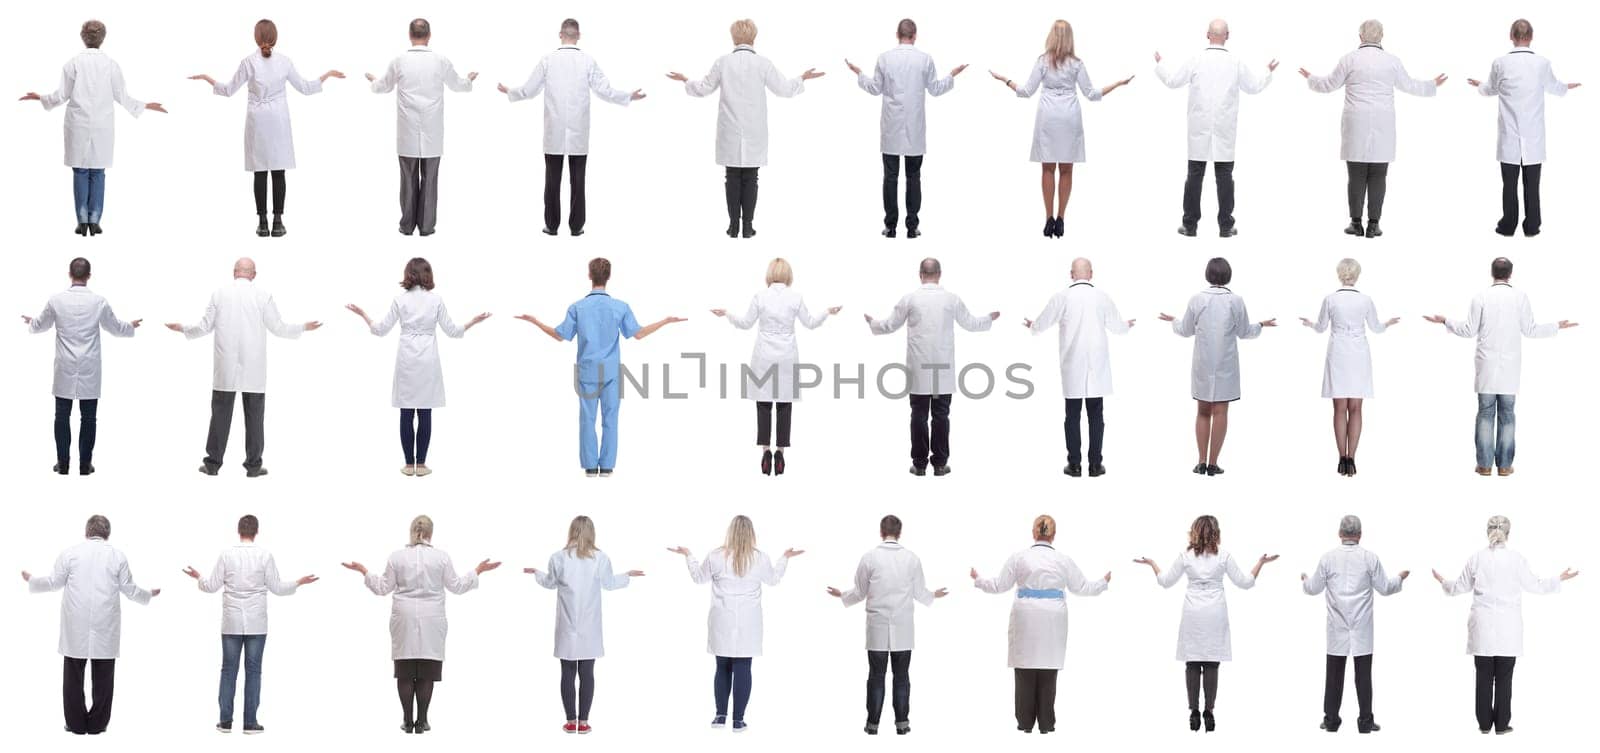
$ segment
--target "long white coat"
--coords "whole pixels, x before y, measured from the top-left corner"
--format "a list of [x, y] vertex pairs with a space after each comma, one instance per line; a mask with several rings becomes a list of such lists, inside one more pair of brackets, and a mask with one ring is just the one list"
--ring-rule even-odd
[[1016, 96], [1023, 98], [1031, 97], [1042, 85], [1044, 90], [1039, 99], [1029, 161], [1045, 163], [1077, 163], [1086, 161], [1086, 148], [1079, 94], [1091, 101], [1100, 101], [1104, 89], [1093, 87], [1083, 60], [1072, 58], [1059, 67], [1050, 64], [1042, 55], [1036, 62], [1028, 79], [1016, 88]]
[[1192, 297], [1184, 315], [1172, 322], [1174, 332], [1181, 336], [1194, 338], [1191, 380], [1191, 392], [1194, 399], [1209, 402], [1228, 402], [1241, 398], [1241, 381], [1237, 340], [1259, 337], [1262, 329], [1260, 324], [1250, 320], [1244, 301], [1225, 287], [1213, 286]]
[[244, 169], [252, 172], [293, 169], [296, 165], [286, 89], [291, 86], [305, 96], [322, 92], [323, 82], [316, 78], [307, 80], [298, 73], [291, 60], [280, 52], [264, 58], [259, 51], [244, 58], [231, 80], [214, 84], [213, 90], [218, 96], [229, 97], [248, 84], [248, 95], [244, 137], [245, 160]]
[[786, 571], [788, 556], [780, 557], [775, 564], [763, 552], [757, 551], [746, 573], [742, 576], [736, 574], [723, 549], [719, 548], [709, 553], [703, 562], [691, 557], [685, 558], [690, 577], [697, 584], [711, 583], [711, 599], [708, 621], [707, 652], [719, 657], [740, 658], [762, 656], [763, 624], [761, 602], [762, 584], [777, 586]]
[[882, 53], [878, 58], [872, 76], [864, 72], [858, 75], [858, 86], [870, 95], [881, 96], [880, 134], [880, 150], [883, 155], [920, 156], [926, 153], [926, 95], [940, 96], [953, 89], [955, 79], [951, 76], [940, 78], [931, 56], [910, 44], [901, 44], [894, 49]]
[[131, 97], [127, 92], [120, 68], [117, 63], [98, 49], [88, 48], [64, 64], [57, 91], [40, 96], [40, 101], [46, 112], [65, 103], [68, 107], [64, 120], [64, 165], [76, 168], [110, 168], [113, 160], [115, 112], [112, 105], [119, 105], [137, 119], [145, 109], [145, 103]]
[[1466, 321], [1446, 319], [1445, 325], [1450, 332], [1465, 338], [1476, 338], [1475, 365], [1475, 393], [1516, 395], [1520, 386], [1522, 337], [1538, 338], [1551, 337], [1558, 333], [1560, 327], [1555, 323], [1540, 324], [1535, 319], [1527, 296], [1507, 283], [1500, 282], [1474, 297]]
[[783, 283], [773, 283], [753, 297], [743, 316], [728, 312], [726, 318], [735, 328], [746, 329], [760, 325], [749, 365], [750, 373], [743, 377], [741, 391], [744, 398], [765, 402], [792, 402], [800, 398], [796, 386], [799, 376], [796, 372], [798, 353], [795, 328], [797, 322], [812, 330], [818, 327], [829, 317], [826, 309], [814, 316], [807, 308], [801, 295]]
[[1235, 57], [1223, 47], [1212, 45], [1174, 69], [1162, 63], [1155, 67], [1156, 76], [1169, 88], [1188, 87], [1187, 127], [1188, 159], [1192, 161], [1231, 162], [1235, 159], [1240, 93], [1259, 94], [1272, 82], [1272, 71], [1260, 77], [1241, 59]]
[[1327, 608], [1326, 635], [1328, 656], [1369, 656], [1374, 650], [1374, 632], [1373, 617], [1374, 593], [1386, 596], [1398, 593], [1404, 584], [1401, 578], [1387, 576], [1377, 555], [1362, 548], [1355, 541], [1346, 541], [1338, 548], [1328, 552], [1320, 559], [1318, 567], [1302, 582], [1303, 590], [1308, 596], [1325, 592]]
[[959, 373], [954, 354], [954, 326], [958, 325], [970, 332], [989, 331], [994, 321], [987, 316], [974, 316], [960, 298], [935, 283], [926, 283], [901, 299], [887, 319], [872, 319], [869, 326], [874, 335], [892, 334], [903, 326], [907, 327], [906, 367], [908, 371], [908, 393], [914, 395], [933, 395], [954, 394]]
[[187, 338], [194, 339], [214, 332], [214, 362], [213, 389], [217, 391], [264, 393], [266, 382], [266, 337], [269, 332], [278, 337], [295, 339], [304, 331], [304, 325], [284, 323], [270, 294], [245, 278], [235, 278], [232, 284], [214, 292], [200, 323], [184, 326], [183, 332]]
[[730, 53], [718, 58], [704, 79], [684, 81], [686, 92], [691, 96], [704, 97], [720, 89], [715, 149], [716, 165], [732, 167], [761, 167], [768, 163], [768, 139], [766, 91], [785, 98], [796, 96], [804, 90], [804, 80], [799, 77], [785, 79], [768, 59], [756, 53], [751, 45], [739, 45]]
[[1541, 579], [1534, 574], [1523, 555], [1499, 545], [1480, 550], [1471, 557], [1458, 577], [1442, 584], [1445, 595], [1473, 594], [1473, 600], [1469, 615], [1466, 653], [1476, 656], [1521, 657], [1523, 645], [1522, 593], [1548, 594], [1558, 592], [1562, 583], [1559, 575]]
[[632, 101], [631, 92], [612, 88], [608, 80], [592, 58], [575, 46], [563, 46], [542, 58], [533, 70], [525, 84], [507, 91], [508, 101], [517, 102], [544, 93], [543, 112], [543, 153], [553, 155], [587, 155], [589, 149], [591, 93], [604, 101], [626, 106]]
[[197, 580], [197, 587], [204, 593], [223, 591], [221, 631], [222, 635], [264, 635], [268, 633], [268, 595], [289, 596], [297, 592], [298, 581], [281, 579], [272, 553], [250, 542], [241, 542], [220, 554], [210, 574]]
[[1107, 333], [1126, 334], [1130, 328], [1109, 297], [1088, 281], [1074, 281], [1069, 287], [1053, 296], [1044, 309], [1034, 320], [1030, 329], [1036, 335], [1057, 326], [1059, 333], [1059, 357], [1064, 399], [1103, 397], [1112, 393], [1112, 384]]
[[28, 582], [30, 594], [62, 590], [58, 651], [64, 657], [80, 659], [116, 659], [120, 652], [121, 596], [141, 605], [148, 604], [153, 594], [135, 584], [125, 556], [103, 539], [95, 536], [60, 553], [49, 575], [34, 575]]
[[916, 601], [931, 607], [935, 597], [933, 591], [927, 588], [920, 558], [894, 540], [887, 540], [863, 555], [854, 576], [852, 589], [842, 593], [841, 602], [847, 608], [865, 600], [866, 622], [865, 648], [869, 651], [909, 651], [914, 649], [914, 611]]
[[1188, 581], [1180, 624], [1176, 655], [1178, 661], [1231, 661], [1231, 634], [1223, 582], [1224, 576], [1242, 590], [1255, 586], [1256, 577], [1241, 569], [1229, 552], [1200, 555], [1186, 549], [1172, 565], [1158, 576], [1158, 583], [1164, 587], [1170, 587], [1186, 576]]
[[1313, 328], [1318, 334], [1331, 330], [1326, 354], [1322, 398], [1372, 398], [1374, 390], [1371, 353], [1366, 334], [1368, 327], [1375, 333], [1384, 333], [1387, 324], [1378, 316], [1372, 298], [1347, 285], [1325, 297]]
[[560, 660], [574, 661], [598, 659], [604, 657], [602, 611], [602, 591], [625, 588], [631, 580], [627, 574], [614, 574], [612, 565], [606, 553], [596, 550], [591, 557], [579, 557], [573, 549], [563, 549], [551, 555], [547, 569], [537, 574], [536, 579], [541, 587], [557, 590], [557, 611], [554, 635], [554, 656]]
[[1396, 137], [1394, 89], [1418, 96], [1434, 96], [1438, 88], [1431, 79], [1413, 79], [1405, 70], [1399, 59], [1376, 44], [1363, 44], [1356, 50], [1343, 56], [1327, 76], [1310, 76], [1307, 83], [1313, 91], [1325, 93], [1345, 87], [1345, 101], [1341, 122], [1341, 160], [1370, 163], [1388, 163], [1395, 161]]
[[[1054, 598], [1025, 598], [1019, 595], [1013, 602], [1008, 629], [1008, 667], [1028, 669], [1063, 669], [1068, 631], [1068, 614], [1065, 600]], [[974, 586], [987, 593], [1005, 593], [1014, 588], [1033, 590], [1062, 590], [1083, 596], [1098, 595], [1109, 586], [1103, 578], [1087, 579], [1073, 561], [1046, 542], [1038, 541], [1029, 548], [1010, 556], [996, 577], [975, 579]]]
[[1567, 85], [1556, 77], [1549, 60], [1525, 47], [1519, 47], [1494, 61], [1489, 77], [1480, 83], [1477, 91], [1486, 96], [1498, 95], [1499, 103], [1497, 157], [1501, 163], [1516, 165], [1542, 164], [1546, 159], [1544, 100], [1546, 94], [1564, 96], [1568, 90]]
[[132, 324], [118, 319], [105, 299], [82, 285], [74, 285], [67, 290], [52, 296], [44, 309], [29, 325], [30, 333], [39, 333], [55, 327], [56, 333], [56, 349], [52, 390], [54, 397], [68, 399], [99, 399], [102, 387], [101, 328], [115, 337], [133, 337], [136, 331]]
[[389, 627], [392, 645], [391, 656], [393, 660], [409, 659], [444, 660], [448, 625], [445, 606], [446, 592], [460, 595], [478, 587], [479, 579], [475, 568], [458, 575], [448, 555], [425, 543], [411, 546], [391, 554], [382, 573], [369, 572], [365, 579], [366, 586], [377, 596], [393, 595]]
[[399, 156], [417, 158], [441, 157], [444, 134], [444, 88], [459, 92], [471, 92], [472, 81], [459, 75], [449, 60], [424, 45], [415, 45], [391, 61], [383, 75], [372, 81], [371, 90], [375, 93], [385, 93], [397, 90], [397, 152]]
[[395, 365], [392, 392], [392, 407], [407, 409], [428, 409], [445, 407], [445, 392], [435, 330], [441, 330], [449, 337], [462, 338], [466, 330], [451, 319], [441, 297], [433, 292], [417, 286], [397, 296], [383, 319], [372, 324], [370, 330], [375, 336], [384, 336], [399, 323], [401, 330]]

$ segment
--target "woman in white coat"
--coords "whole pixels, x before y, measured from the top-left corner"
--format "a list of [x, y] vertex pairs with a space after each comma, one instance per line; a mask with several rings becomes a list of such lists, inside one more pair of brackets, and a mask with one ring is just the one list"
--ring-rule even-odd
[[644, 576], [644, 571], [632, 570], [616, 575], [607, 555], [596, 548], [596, 532], [591, 518], [579, 515], [570, 522], [566, 547], [551, 555], [546, 571], [525, 567], [524, 572], [535, 576], [539, 586], [557, 591], [557, 610], [554, 653], [561, 667], [560, 693], [565, 713], [563, 731], [569, 734], [588, 734], [591, 730], [588, 720], [594, 693], [594, 663], [604, 655], [601, 606], [603, 590], [615, 590], [628, 586], [631, 578]]
[[[757, 444], [763, 448], [760, 467], [762, 475], [782, 475], [786, 470], [785, 450], [789, 448], [793, 403], [799, 399], [797, 366], [799, 362], [795, 326], [797, 322], [810, 329], [818, 328], [830, 315], [837, 314], [843, 307], [834, 306], [813, 317], [799, 293], [792, 288], [793, 274], [791, 265], [784, 258], [775, 258], [769, 263], [765, 279], [767, 288], [755, 295], [743, 315], [734, 314], [724, 309], [711, 309], [712, 314], [725, 318], [737, 329], [759, 328], [748, 371], [743, 377], [741, 389], [743, 397], [755, 401], [757, 416]], [[776, 416], [776, 453], [772, 439], [774, 412]]]
[[1534, 573], [1524, 556], [1505, 547], [1510, 529], [1510, 519], [1496, 515], [1487, 520], [1488, 545], [1470, 558], [1457, 578], [1448, 581], [1435, 569], [1433, 575], [1448, 596], [1471, 593], [1474, 597], [1469, 615], [1467, 653], [1473, 655], [1475, 664], [1475, 712], [1480, 733], [1506, 734], [1510, 731], [1513, 669], [1523, 649], [1522, 592], [1544, 594], [1558, 592], [1562, 582], [1577, 577], [1578, 571], [1567, 569], [1556, 576], [1541, 578]]
[[445, 608], [446, 592], [461, 595], [478, 587], [480, 574], [499, 568], [501, 563], [486, 558], [465, 574], [457, 574], [449, 555], [432, 547], [433, 522], [427, 515], [418, 515], [410, 524], [409, 545], [390, 555], [382, 574], [371, 572], [358, 561], [342, 563], [343, 567], [361, 573], [369, 590], [377, 596], [393, 595], [389, 626], [396, 684], [404, 714], [402, 732], [420, 734], [431, 730], [428, 715], [435, 683], [441, 681], [448, 627]]
[[[287, 232], [282, 221], [286, 190], [285, 171], [295, 167], [293, 140], [286, 92], [289, 85], [304, 95], [318, 94], [327, 78], [345, 78], [344, 73], [331, 69], [314, 80], [303, 79], [288, 58], [273, 52], [279, 35], [274, 21], [262, 19], [254, 26], [254, 39], [258, 50], [244, 59], [230, 81], [220, 82], [205, 73], [190, 76], [190, 80], [201, 80], [211, 85], [215, 94], [229, 98], [240, 89], [249, 86], [245, 130], [245, 169], [253, 173], [255, 205], [258, 217], [257, 236], [281, 237]], [[267, 217], [267, 187], [269, 175], [272, 183], [272, 222], [269, 227]]]
[[[1186, 687], [1190, 712], [1189, 728], [1198, 731], [1203, 723], [1207, 733], [1215, 730], [1214, 706], [1221, 662], [1231, 660], [1231, 635], [1223, 581], [1225, 577], [1241, 589], [1253, 588], [1263, 566], [1278, 559], [1278, 555], [1262, 555], [1247, 575], [1228, 552], [1220, 549], [1220, 525], [1215, 517], [1203, 514], [1191, 524], [1188, 546], [1165, 572], [1150, 558], [1135, 559], [1134, 563], [1150, 566], [1162, 588], [1169, 588], [1185, 577], [1188, 581], [1177, 643], [1176, 659], [1185, 663]], [[1205, 692], [1204, 712], [1200, 711], [1199, 700], [1202, 684]]]
[[1340, 261], [1335, 271], [1342, 287], [1325, 297], [1315, 322], [1301, 316], [1301, 322], [1319, 334], [1330, 330], [1321, 397], [1333, 400], [1333, 429], [1339, 454], [1338, 474], [1348, 476], [1356, 475], [1355, 456], [1363, 425], [1362, 410], [1363, 400], [1373, 396], [1372, 360], [1365, 330], [1380, 333], [1401, 321], [1398, 317], [1385, 320], [1379, 318], [1371, 298], [1354, 287], [1361, 273], [1361, 266], [1355, 259], [1347, 258]]
[[1100, 579], [1088, 580], [1070, 557], [1055, 550], [1053, 546], [1057, 531], [1056, 521], [1050, 515], [1040, 515], [1032, 524], [1033, 545], [1008, 558], [997, 576], [983, 579], [974, 567], [970, 573], [975, 587], [986, 593], [1001, 594], [1016, 590], [1008, 626], [1008, 666], [1014, 669], [1015, 695], [1015, 714], [1020, 732], [1031, 732], [1036, 725], [1042, 735], [1056, 730], [1055, 702], [1058, 672], [1063, 668], [1068, 631], [1068, 612], [1064, 596], [1068, 592], [1081, 596], [1093, 596], [1105, 591], [1111, 578], [1109, 571]]
[[431, 474], [426, 458], [431, 439], [431, 411], [445, 405], [444, 387], [435, 331], [442, 330], [447, 336], [458, 338], [491, 315], [486, 312], [476, 315], [464, 325], [458, 325], [450, 318], [442, 298], [433, 292], [435, 286], [431, 265], [425, 258], [417, 257], [407, 263], [400, 286], [406, 291], [395, 298], [387, 315], [379, 322], [374, 323], [365, 311], [355, 304], [348, 304], [346, 308], [361, 317], [375, 336], [384, 336], [399, 323], [402, 335], [397, 350], [392, 392], [392, 405], [400, 410], [400, 435], [405, 461], [403, 475], [420, 477]]
[[1057, 19], [1048, 33], [1044, 51], [1036, 61], [1026, 82], [1020, 84], [1002, 74], [990, 71], [991, 76], [1013, 90], [1018, 97], [1029, 98], [1042, 86], [1034, 127], [1030, 161], [1042, 164], [1041, 186], [1046, 215], [1043, 237], [1062, 237], [1064, 211], [1071, 194], [1073, 164], [1086, 161], [1084, 132], [1078, 94], [1091, 101], [1096, 101], [1132, 80], [1131, 76], [1102, 88], [1093, 87], [1083, 61], [1076, 56], [1073, 31], [1068, 21]]
[[1192, 397], [1198, 403], [1195, 431], [1199, 459], [1193, 473], [1214, 476], [1224, 472], [1217, 464], [1228, 427], [1229, 404], [1242, 396], [1237, 340], [1258, 338], [1264, 327], [1276, 327], [1275, 319], [1251, 322], [1244, 301], [1227, 287], [1231, 280], [1231, 266], [1225, 258], [1217, 257], [1208, 262], [1204, 275], [1210, 286], [1192, 297], [1181, 320], [1162, 312], [1158, 318], [1172, 323], [1174, 332], [1180, 336], [1194, 338], [1191, 378]]
[[[1345, 100], [1341, 122], [1341, 159], [1347, 162], [1347, 194], [1351, 223], [1344, 232], [1350, 235], [1372, 238], [1383, 235], [1379, 225], [1385, 195], [1388, 164], [1396, 159], [1395, 88], [1415, 96], [1433, 96], [1447, 78], [1443, 73], [1431, 80], [1411, 78], [1399, 59], [1382, 48], [1383, 26], [1378, 20], [1366, 20], [1359, 26], [1360, 46], [1340, 59], [1331, 73], [1317, 77], [1304, 68], [1298, 70], [1313, 91], [1326, 93], [1345, 88]], [[1364, 202], [1368, 221], [1364, 229], [1362, 223]]]
[[751, 519], [739, 514], [730, 521], [723, 546], [710, 552], [704, 561], [696, 559], [688, 548], [679, 546], [668, 550], [685, 557], [689, 575], [696, 584], [711, 584], [711, 602], [708, 618], [707, 652], [716, 657], [714, 688], [716, 712], [711, 724], [714, 729], [728, 726], [730, 696], [732, 700], [732, 729], [737, 733], [746, 731], [745, 712], [751, 692], [751, 661], [762, 654], [763, 629], [761, 595], [763, 585], [775, 586], [781, 581], [790, 559], [803, 554], [803, 550], [789, 548], [775, 563], [756, 547], [756, 536]]
[[758, 31], [753, 21], [743, 18], [729, 27], [735, 49], [718, 59], [703, 79], [693, 81], [680, 72], [668, 72], [667, 78], [684, 83], [689, 96], [704, 97], [720, 89], [716, 142], [716, 163], [725, 167], [725, 194], [729, 221], [727, 236], [749, 238], [757, 234], [752, 224], [757, 198], [757, 176], [759, 168], [767, 164], [767, 135], [766, 91], [787, 98], [801, 94], [805, 81], [826, 75], [811, 68], [792, 79], [785, 79], [770, 60], [756, 53], [753, 46]]

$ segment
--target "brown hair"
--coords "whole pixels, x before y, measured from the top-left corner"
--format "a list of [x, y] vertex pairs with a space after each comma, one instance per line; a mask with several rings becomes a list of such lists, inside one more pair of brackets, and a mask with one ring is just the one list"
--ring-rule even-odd
[[606, 285], [610, 278], [611, 274], [611, 263], [606, 258], [598, 257], [591, 260], [588, 265], [588, 276], [591, 283], [598, 287], [602, 287]]
[[1513, 40], [1520, 41], [1531, 41], [1533, 34], [1533, 28], [1530, 22], [1525, 19], [1517, 19], [1512, 25], [1510, 31], [1510, 35]]
[[1052, 516], [1048, 515], [1040, 515], [1034, 521], [1032, 527], [1032, 534], [1036, 540], [1053, 540], [1056, 534], [1057, 528], [1056, 522]]
[[1203, 515], [1195, 519], [1189, 532], [1189, 542], [1188, 549], [1197, 555], [1218, 554], [1221, 538], [1219, 521], [1212, 515]]
[[278, 31], [274, 22], [268, 19], [262, 19], [254, 26], [254, 38], [263, 58], [270, 58], [278, 39]]
[[76, 257], [69, 264], [69, 275], [71, 280], [75, 282], [85, 282], [89, 279], [91, 272], [91, 266], [89, 261], [85, 258], [81, 257]]
[[898, 539], [901, 534], [903, 526], [902, 521], [896, 516], [891, 514], [882, 518], [880, 522], [880, 537], [891, 537]]
[[1509, 280], [1512, 274], [1513, 268], [1512, 262], [1507, 257], [1498, 257], [1491, 263], [1491, 273], [1494, 280], [1499, 281]]
[[898, 24], [897, 29], [897, 38], [904, 40], [916, 38], [917, 32], [917, 26], [913, 19], [906, 18], [901, 20]]
[[431, 26], [427, 20], [422, 18], [416, 18], [410, 22], [408, 30], [410, 39], [415, 40], [428, 40], [431, 36]]
[[259, 531], [259, 522], [257, 517], [253, 515], [248, 514], [241, 517], [238, 522], [237, 529], [238, 534], [244, 538], [254, 539], [257, 535]]
[[400, 286], [409, 291], [419, 286], [425, 290], [433, 290], [435, 286], [431, 265], [425, 258], [417, 257], [411, 259], [406, 265]]
[[87, 48], [98, 49], [104, 41], [107, 32], [104, 24], [97, 20], [88, 20], [83, 23], [80, 30], [80, 37]]
[[1232, 272], [1231, 266], [1225, 258], [1215, 257], [1208, 261], [1205, 270], [1205, 278], [1208, 283], [1215, 286], [1226, 286], [1231, 282]]

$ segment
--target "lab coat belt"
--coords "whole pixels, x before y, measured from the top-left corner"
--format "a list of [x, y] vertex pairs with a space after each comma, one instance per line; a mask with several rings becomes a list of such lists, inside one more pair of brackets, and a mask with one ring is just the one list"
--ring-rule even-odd
[[1063, 600], [1065, 595], [1063, 590], [1059, 589], [1018, 589], [1016, 593], [1018, 599], [1046, 599]]

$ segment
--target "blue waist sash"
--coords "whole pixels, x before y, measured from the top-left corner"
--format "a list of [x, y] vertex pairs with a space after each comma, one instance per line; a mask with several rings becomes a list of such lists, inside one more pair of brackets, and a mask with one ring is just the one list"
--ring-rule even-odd
[[1025, 599], [1064, 599], [1064, 591], [1060, 589], [1029, 589], [1019, 588], [1016, 593], [1018, 598]]

